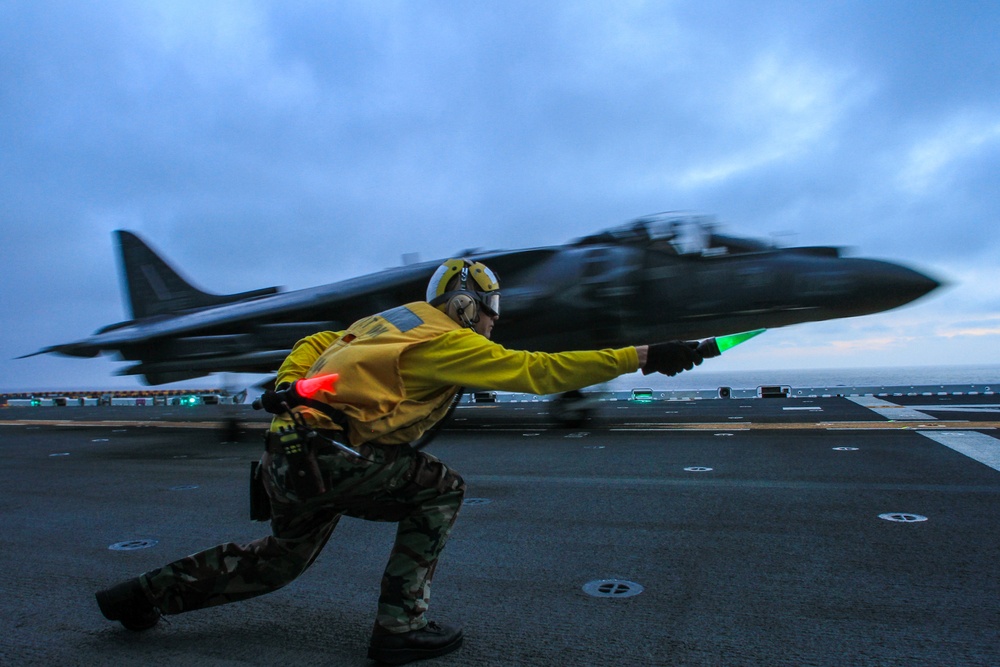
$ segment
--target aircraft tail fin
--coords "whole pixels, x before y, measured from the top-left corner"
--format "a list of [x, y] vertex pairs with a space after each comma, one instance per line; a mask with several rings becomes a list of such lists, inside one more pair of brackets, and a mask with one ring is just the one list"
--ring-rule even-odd
[[132, 319], [137, 319], [234, 302], [279, 292], [277, 287], [266, 288], [232, 295], [218, 295], [205, 292], [192, 285], [134, 233], [122, 229], [115, 232], [118, 245], [127, 303]]

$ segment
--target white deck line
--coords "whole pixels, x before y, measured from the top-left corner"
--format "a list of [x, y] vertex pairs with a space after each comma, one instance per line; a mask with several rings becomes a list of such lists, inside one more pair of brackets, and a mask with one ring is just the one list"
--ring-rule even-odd
[[1000, 440], [989, 435], [973, 431], [919, 431], [920, 434], [950, 448], [955, 451], [986, 465], [1000, 472]]
[[900, 405], [875, 396], [848, 396], [847, 399], [880, 415], [889, 419], [897, 421], [932, 421], [938, 419], [937, 418], [906, 406]]

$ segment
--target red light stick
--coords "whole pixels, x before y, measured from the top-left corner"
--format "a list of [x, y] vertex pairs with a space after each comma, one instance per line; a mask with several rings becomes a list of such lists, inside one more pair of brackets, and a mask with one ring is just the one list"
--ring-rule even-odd
[[320, 391], [326, 391], [336, 395], [335, 385], [340, 374], [334, 373], [310, 378], [299, 379], [284, 389], [267, 391], [253, 402], [254, 409], [263, 409], [272, 414], [281, 414], [288, 411], [293, 407], [303, 405], [303, 400], [311, 400]]
[[338, 372], [330, 374], [297, 380], [294, 385], [297, 393], [304, 398], [313, 398], [320, 391], [326, 391], [332, 394], [336, 394], [335, 385], [339, 378]]

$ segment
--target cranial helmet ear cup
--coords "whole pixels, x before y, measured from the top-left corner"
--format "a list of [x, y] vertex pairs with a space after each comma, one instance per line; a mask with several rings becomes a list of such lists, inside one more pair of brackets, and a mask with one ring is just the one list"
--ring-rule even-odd
[[445, 313], [455, 321], [468, 327], [478, 320], [478, 305], [475, 300], [470, 295], [459, 293], [452, 297], [447, 303]]

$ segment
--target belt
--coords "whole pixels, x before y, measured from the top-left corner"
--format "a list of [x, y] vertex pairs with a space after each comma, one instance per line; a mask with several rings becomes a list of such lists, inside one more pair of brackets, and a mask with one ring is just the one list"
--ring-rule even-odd
[[[316, 437], [311, 438], [308, 443], [309, 452], [314, 455], [325, 450], [337, 450], [359, 458], [366, 458], [355, 449], [351, 447], [344, 431], [328, 429], [314, 429], [313, 432]], [[271, 454], [286, 454], [285, 443], [282, 439], [286, 434], [268, 431], [265, 436], [265, 450]]]

